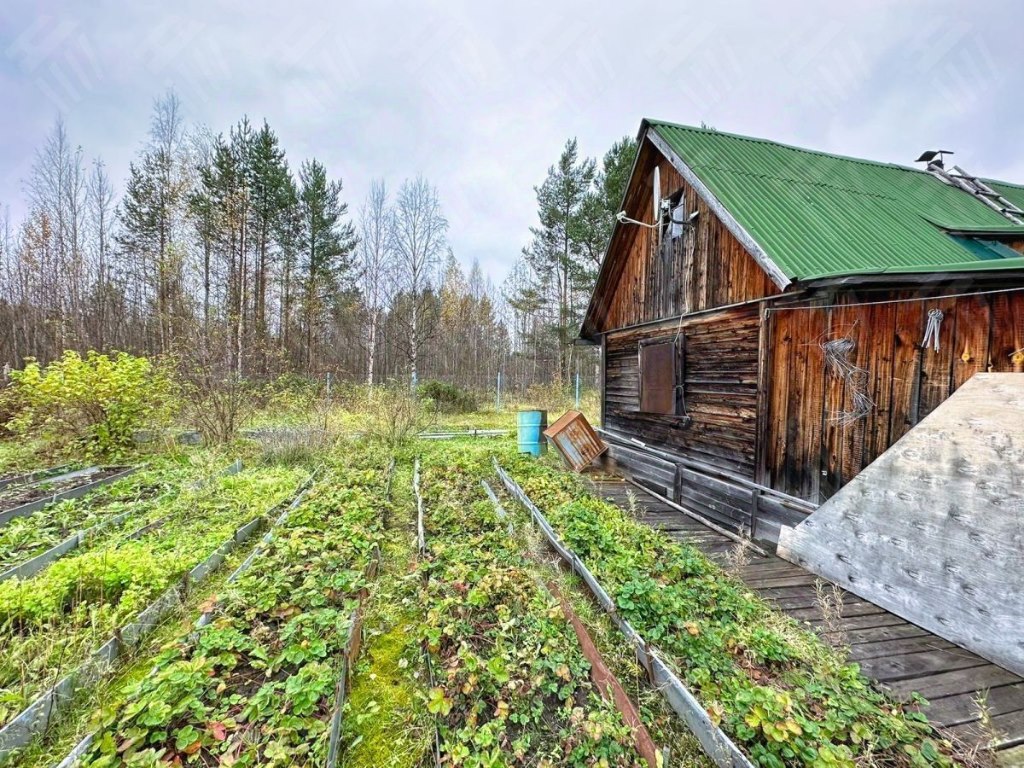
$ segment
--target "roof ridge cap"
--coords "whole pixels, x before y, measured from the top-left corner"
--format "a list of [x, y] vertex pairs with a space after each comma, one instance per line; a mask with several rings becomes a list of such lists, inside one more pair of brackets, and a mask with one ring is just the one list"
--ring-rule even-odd
[[679, 129], [707, 135], [714, 135], [742, 141], [771, 145], [798, 152], [820, 156], [877, 167], [881, 167], [931, 176], [926, 170], [896, 163], [874, 160], [789, 144], [771, 139], [727, 132], [714, 129], [705, 128], [649, 118], [644, 118], [642, 122], [653, 128], [661, 126]]

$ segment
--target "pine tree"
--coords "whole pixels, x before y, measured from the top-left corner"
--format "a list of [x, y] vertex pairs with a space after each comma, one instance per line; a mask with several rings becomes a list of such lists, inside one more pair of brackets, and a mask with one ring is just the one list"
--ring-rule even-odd
[[265, 121], [252, 141], [248, 166], [250, 175], [252, 227], [254, 248], [253, 311], [253, 333], [258, 353], [262, 358], [267, 348], [267, 298], [271, 256], [275, 238], [280, 231], [290, 208], [294, 203], [294, 189], [283, 150], [276, 135]]
[[324, 321], [331, 302], [337, 299], [341, 292], [351, 287], [352, 256], [357, 240], [353, 224], [343, 221], [347, 211], [347, 205], [341, 201], [342, 182], [338, 181], [329, 182], [324, 165], [314, 159], [303, 163], [300, 171], [298, 247], [303, 278], [303, 320], [305, 335], [304, 361], [307, 373], [313, 373], [319, 328]]
[[583, 247], [588, 257], [587, 269], [589, 273], [588, 287], [592, 290], [593, 280], [607, 249], [615, 223], [615, 217], [621, 208], [637, 150], [636, 141], [627, 136], [616, 142], [604, 155], [600, 172], [596, 174], [593, 188], [588, 194], [581, 209]]
[[149, 142], [138, 161], [130, 165], [129, 177], [121, 210], [122, 235], [117, 239], [121, 247], [137, 260], [137, 265], [155, 296], [159, 350], [167, 353], [184, 312], [182, 290], [182, 261], [175, 242], [176, 225], [184, 213], [187, 197], [187, 181], [183, 165], [183, 120], [180, 103], [172, 91], [154, 103]]
[[596, 166], [592, 158], [579, 159], [576, 139], [571, 139], [566, 144], [557, 164], [551, 167], [543, 184], [536, 188], [540, 226], [531, 228], [533, 240], [524, 251], [526, 261], [551, 291], [551, 298], [555, 304], [553, 331], [559, 352], [559, 376], [563, 382], [571, 379], [573, 342], [579, 318], [580, 294], [585, 290], [587, 274], [584, 260], [587, 256], [585, 246], [587, 223], [582, 214], [595, 177]]

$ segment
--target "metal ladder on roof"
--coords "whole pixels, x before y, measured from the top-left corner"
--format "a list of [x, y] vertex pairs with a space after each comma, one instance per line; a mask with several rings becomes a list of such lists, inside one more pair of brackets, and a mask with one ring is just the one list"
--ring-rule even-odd
[[930, 161], [927, 166], [927, 171], [945, 183], [959, 188], [975, 197], [1014, 223], [1024, 225], [1024, 211], [1003, 196], [979, 178], [971, 175], [958, 166], [953, 166], [952, 172], [946, 171], [941, 162]]

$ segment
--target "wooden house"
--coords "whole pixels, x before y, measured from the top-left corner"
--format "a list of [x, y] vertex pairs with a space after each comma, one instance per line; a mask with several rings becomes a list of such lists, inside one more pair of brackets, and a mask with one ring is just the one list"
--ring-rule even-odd
[[860, 160], [709, 130], [645, 119], [639, 131], [639, 151], [619, 216], [581, 332], [581, 338], [602, 347], [602, 428], [610, 465], [676, 502], [718, 523], [751, 531], [755, 538], [775, 542], [781, 525], [794, 525], [832, 496], [977, 372], [1024, 371], [1024, 210], [1024, 187], [970, 177], [938, 153], [926, 153], [919, 168]]

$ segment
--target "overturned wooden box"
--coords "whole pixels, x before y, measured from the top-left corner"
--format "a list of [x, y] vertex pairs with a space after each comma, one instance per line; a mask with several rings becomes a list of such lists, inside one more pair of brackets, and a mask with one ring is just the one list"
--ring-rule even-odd
[[599, 437], [582, 413], [570, 409], [552, 425], [542, 433], [557, 448], [569, 466], [576, 472], [580, 472], [588, 466], [598, 457], [608, 450], [607, 446]]

